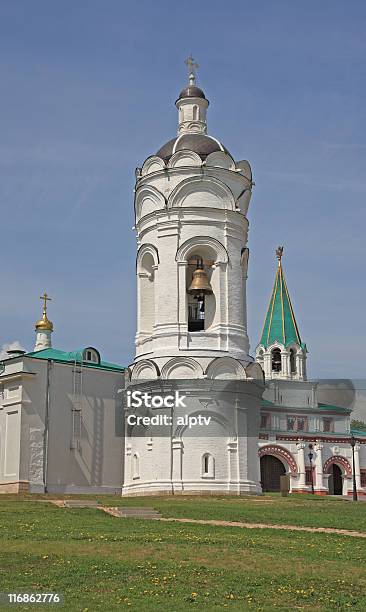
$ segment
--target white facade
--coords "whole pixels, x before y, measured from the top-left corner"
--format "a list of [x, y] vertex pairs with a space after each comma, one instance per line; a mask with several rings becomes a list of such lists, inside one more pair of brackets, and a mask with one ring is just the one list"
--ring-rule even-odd
[[[350, 409], [319, 403], [316, 383], [306, 382], [289, 382], [285, 380], [269, 382], [266, 386], [261, 413], [261, 429], [259, 439], [259, 453], [261, 460], [263, 490], [271, 490], [271, 484], [276, 487], [275, 479], [270, 479], [262, 458], [270, 456], [281, 462], [283, 466], [283, 473], [290, 475], [290, 492], [312, 492], [311, 477], [315, 494], [325, 495], [329, 494], [352, 495], [353, 487], [353, 465], [350, 428]], [[355, 446], [355, 471], [358, 494], [366, 494], [366, 437], [356, 436], [358, 440]], [[272, 461], [272, 470], [277, 471], [276, 461]]]
[[[155, 155], [148, 158], [137, 173], [135, 200], [137, 243], [137, 314], [136, 359], [130, 367], [131, 385], [139, 385], [143, 380], [182, 381], [202, 380], [201, 388], [190, 396], [188, 412], [193, 415], [204, 406], [204, 398], [208, 393], [210, 402], [216, 394], [204, 384], [210, 380], [242, 380], [243, 386], [234, 400], [229, 400], [229, 391], [223, 393], [211, 413], [217, 433], [206, 430], [205, 438], [188, 438], [183, 431], [173, 430], [168, 438], [150, 440], [151, 432], [147, 431], [144, 439], [132, 430], [126, 441], [124, 494], [160, 492], [260, 492], [257, 453], [255, 449], [259, 425], [259, 401], [262, 391], [262, 372], [249, 355], [246, 309], [246, 285], [248, 258], [247, 239], [248, 227], [247, 212], [251, 195], [252, 181], [250, 166], [246, 161], [236, 162], [218, 140], [206, 134], [206, 111], [208, 103], [191, 74], [189, 85], [180, 95], [176, 103], [178, 110], [178, 137], [166, 145]], [[197, 261], [202, 263], [211, 291], [199, 302], [189, 291]], [[216, 465], [215, 475], [208, 478], [200, 472], [205, 456]], [[139, 466], [138, 477], [133, 464], [133, 456]], [[236, 418], [236, 427], [229, 427]]]
[[94, 367], [86, 363], [61, 362], [54, 358], [38, 358], [23, 355], [4, 361], [4, 370], [0, 376], [0, 493], [24, 492], [77, 493], [91, 493], [95, 492], [120, 493], [123, 475], [123, 418], [121, 398], [117, 391], [124, 386], [123, 372]]
[[[318, 384], [306, 380], [306, 367], [307, 347], [301, 340], [282, 267], [283, 246], [276, 250], [278, 265], [273, 289], [264, 324], [261, 340], [256, 349], [256, 360], [264, 370], [266, 383], [261, 412], [261, 426], [259, 445], [262, 486], [264, 490], [280, 490], [280, 473], [290, 475], [290, 491], [295, 492], [314, 492], [321, 495], [329, 494], [350, 495], [353, 489], [353, 466], [350, 424], [351, 409], [331, 403], [337, 386], [329, 385], [328, 398], [322, 391], [322, 402], [318, 398]], [[357, 443], [354, 448], [356, 482], [359, 493], [366, 492], [366, 462], [366, 437], [359, 432]]]

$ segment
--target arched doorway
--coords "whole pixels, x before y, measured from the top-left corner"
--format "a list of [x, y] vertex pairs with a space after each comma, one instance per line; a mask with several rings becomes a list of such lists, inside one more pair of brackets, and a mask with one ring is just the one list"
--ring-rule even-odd
[[260, 458], [261, 481], [262, 487], [263, 492], [276, 492], [280, 491], [280, 479], [281, 475], [285, 475], [286, 471], [285, 467], [281, 460], [276, 457], [272, 455], [266, 454]]
[[332, 495], [343, 495], [343, 484], [342, 471], [340, 467], [335, 463], [333, 463], [330, 468], [329, 473], [330, 471], [329, 484], [329, 493]]

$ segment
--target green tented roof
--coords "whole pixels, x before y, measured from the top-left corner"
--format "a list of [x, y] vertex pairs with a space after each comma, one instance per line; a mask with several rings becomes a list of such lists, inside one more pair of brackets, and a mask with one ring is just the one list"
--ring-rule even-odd
[[124, 371], [125, 368], [117, 364], [101, 361], [100, 364], [83, 361], [83, 353], [84, 349], [68, 352], [62, 351], [58, 349], [50, 348], [37, 351], [26, 353], [26, 355], [24, 356], [38, 359], [51, 360], [58, 362], [73, 363], [83, 363], [83, 366], [93, 368], [117, 371]]
[[306, 348], [304, 344], [302, 344], [287, 287], [280, 259], [276, 274], [275, 281], [269, 305], [265, 320], [262, 334], [260, 344], [266, 348], [277, 341], [285, 346], [294, 343]]

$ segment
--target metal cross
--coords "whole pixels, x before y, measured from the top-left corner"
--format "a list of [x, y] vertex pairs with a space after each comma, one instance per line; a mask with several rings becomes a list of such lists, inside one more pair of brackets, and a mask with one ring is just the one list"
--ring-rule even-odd
[[198, 63], [196, 62], [195, 61], [191, 54], [185, 61], [185, 65], [186, 64], [188, 68], [189, 76], [192, 74], [195, 76], [196, 75], [196, 71], [199, 67]]
[[276, 255], [279, 261], [281, 261], [283, 254], [284, 247], [283, 246], [279, 246], [276, 250]]
[[49, 297], [48, 296], [46, 292], [45, 292], [43, 296], [40, 296], [40, 299], [44, 301], [43, 310], [45, 314], [47, 310], [47, 301], [51, 301], [51, 298]]

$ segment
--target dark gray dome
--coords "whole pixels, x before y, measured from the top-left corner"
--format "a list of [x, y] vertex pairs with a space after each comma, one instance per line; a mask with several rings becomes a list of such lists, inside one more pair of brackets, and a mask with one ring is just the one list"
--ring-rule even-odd
[[215, 139], [205, 134], [184, 134], [169, 141], [159, 149], [156, 155], [165, 160], [169, 159], [175, 152], [185, 150], [193, 151], [199, 155], [204, 160], [209, 154], [218, 151], [222, 151], [229, 153], [225, 147]]
[[205, 99], [205, 95], [203, 91], [198, 87], [194, 85], [189, 85], [181, 91], [178, 99], [190, 97], [202, 98]]

